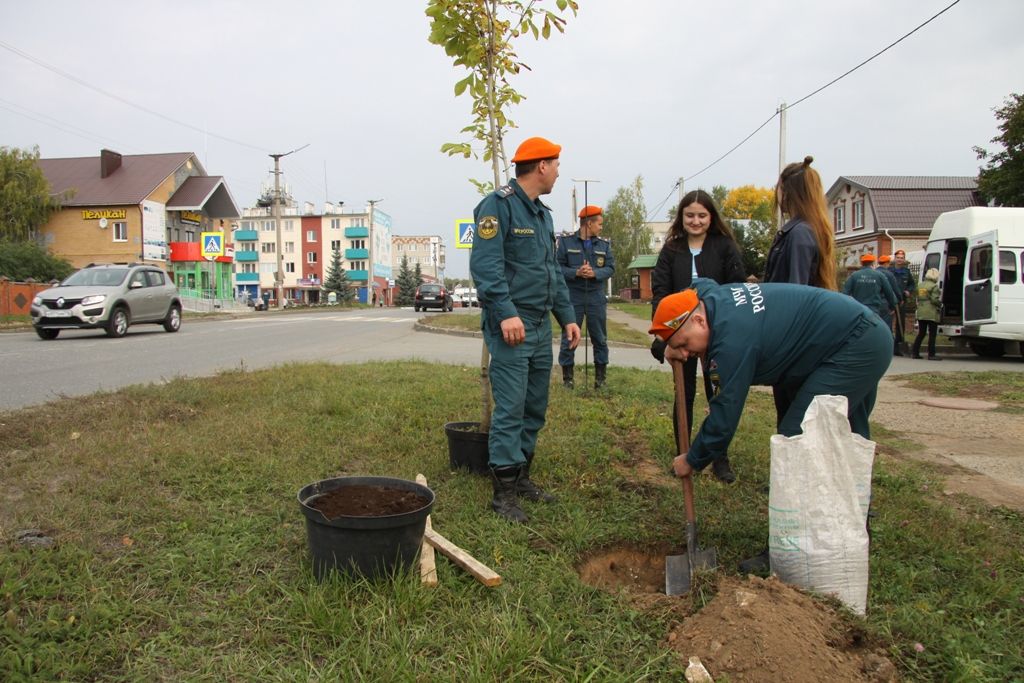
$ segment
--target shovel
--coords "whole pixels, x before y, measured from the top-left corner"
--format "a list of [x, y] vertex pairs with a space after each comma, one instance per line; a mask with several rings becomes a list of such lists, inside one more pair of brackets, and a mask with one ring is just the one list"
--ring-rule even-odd
[[[682, 479], [686, 513], [686, 555], [666, 555], [665, 574], [665, 591], [668, 596], [682, 595], [690, 591], [692, 574], [698, 570], [714, 570], [717, 566], [717, 553], [715, 548], [699, 549], [697, 541], [697, 531], [692, 478], [691, 474]], [[689, 430], [686, 415], [686, 399], [682, 363], [672, 361], [676, 401], [677, 449], [679, 454], [686, 454], [689, 449]]]

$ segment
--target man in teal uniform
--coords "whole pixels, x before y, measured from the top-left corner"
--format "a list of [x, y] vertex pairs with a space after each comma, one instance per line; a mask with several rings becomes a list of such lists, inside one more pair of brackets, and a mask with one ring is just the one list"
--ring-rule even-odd
[[[558, 241], [556, 259], [568, 286], [570, 297], [575, 310], [575, 322], [581, 327], [586, 316], [588, 333], [594, 342], [595, 388], [601, 388], [606, 380], [606, 370], [609, 360], [606, 326], [607, 298], [605, 292], [605, 283], [614, 275], [614, 261], [609, 241], [600, 237], [603, 226], [603, 214], [601, 207], [588, 205], [579, 212], [580, 228], [576, 233], [561, 237]], [[562, 336], [558, 362], [562, 369], [563, 383], [567, 388], [573, 388], [575, 351], [569, 345], [569, 338]]]
[[555, 234], [550, 210], [538, 197], [551, 192], [558, 176], [560, 146], [542, 138], [529, 138], [520, 145], [514, 157], [516, 179], [487, 196], [474, 210], [476, 228], [469, 267], [480, 299], [482, 331], [491, 357], [489, 372], [494, 403], [489, 439], [489, 458], [494, 492], [491, 505], [495, 512], [513, 522], [529, 521], [517, 498], [554, 503], [555, 498], [538, 487], [529, 477], [539, 431], [544, 426], [553, 361], [550, 313], [554, 314], [573, 348], [579, 343], [580, 334], [566, 285], [555, 259]]
[[897, 307], [899, 300], [890, 283], [887, 276], [874, 268], [876, 257], [868, 252], [860, 257], [861, 269], [850, 274], [843, 286], [843, 293], [847, 294], [877, 313], [892, 331], [892, 313]]
[[[666, 296], [656, 310], [650, 331], [667, 343], [666, 360], [681, 362], [697, 354], [710, 375], [714, 393], [709, 402], [710, 410], [688, 452], [674, 458], [674, 473], [683, 478], [726, 453], [739, 421], [751, 385], [779, 385], [792, 400], [783, 409], [779, 430], [785, 436], [799, 435], [805, 411], [816, 394], [844, 395], [848, 401], [848, 417], [852, 431], [870, 439], [869, 417], [875, 402], [878, 383], [891, 362], [891, 332], [876, 314], [850, 297], [819, 288], [779, 283], [718, 285], [708, 279], [696, 279], [692, 289]], [[767, 551], [739, 565], [744, 572], [760, 572], [767, 569]]]

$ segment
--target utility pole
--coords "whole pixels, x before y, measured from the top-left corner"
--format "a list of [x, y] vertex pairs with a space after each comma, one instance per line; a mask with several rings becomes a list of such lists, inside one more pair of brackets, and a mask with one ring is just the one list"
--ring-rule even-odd
[[280, 202], [280, 159], [308, 147], [308, 143], [301, 147], [285, 153], [273, 154], [268, 155], [274, 159], [275, 166], [274, 170], [275, 184], [273, 203], [273, 212], [275, 224], [276, 240], [276, 256], [275, 289], [278, 310], [283, 308], [283, 283], [284, 279], [282, 257]]
[[684, 195], [684, 178], [680, 177], [678, 180], [678, 202], [681, 203]]
[[366, 303], [371, 306], [373, 305], [372, 295], [373, 291], [373, 245], [374, 209], [376, 204], [384, 200], [382, 199], [368, 200], [369, 208], [369, 224], [367, 250], [368, 254], [367, 283]]
[[[786, 156], [786, 103], [782, 102], [777, 110], [780, 116], [779, 151], [778, 171], [780, 176], [782, 171], [786, 164], [785, 158]], [[781, 207], [777, 205], [776, 212], [777, 224], [776, 228], [780, 230], [783, 224]]]

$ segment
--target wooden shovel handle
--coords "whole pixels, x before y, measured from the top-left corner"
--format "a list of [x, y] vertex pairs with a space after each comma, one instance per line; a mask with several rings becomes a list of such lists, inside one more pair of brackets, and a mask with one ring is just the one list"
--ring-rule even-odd
[[[675, 416], [677, 436], [677, 454], [686, 455], [689, 449], [689, 428], [686, 413], [686, 394], [683, 373], [683, 363], [676, 361], [671, 361], [673, 374], [675, 393]], [[687, 522], [692, 523], [696, 521], [692, 478], [692, 474], [682, 478]]]

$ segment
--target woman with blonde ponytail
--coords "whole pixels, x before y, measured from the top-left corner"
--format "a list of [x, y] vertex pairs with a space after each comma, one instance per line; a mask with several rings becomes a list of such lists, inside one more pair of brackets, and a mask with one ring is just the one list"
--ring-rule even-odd
[[810, 166], [814, 158], [808, 155], [803, 161], [787, 165], [780, 175], [776, 188], [776, 203], [788, 219], [777, 234], [767, 257], [765, 282], [780, 282], [809, 285], [837, 291], [833, 228], [828, 216], [820, 175]]

